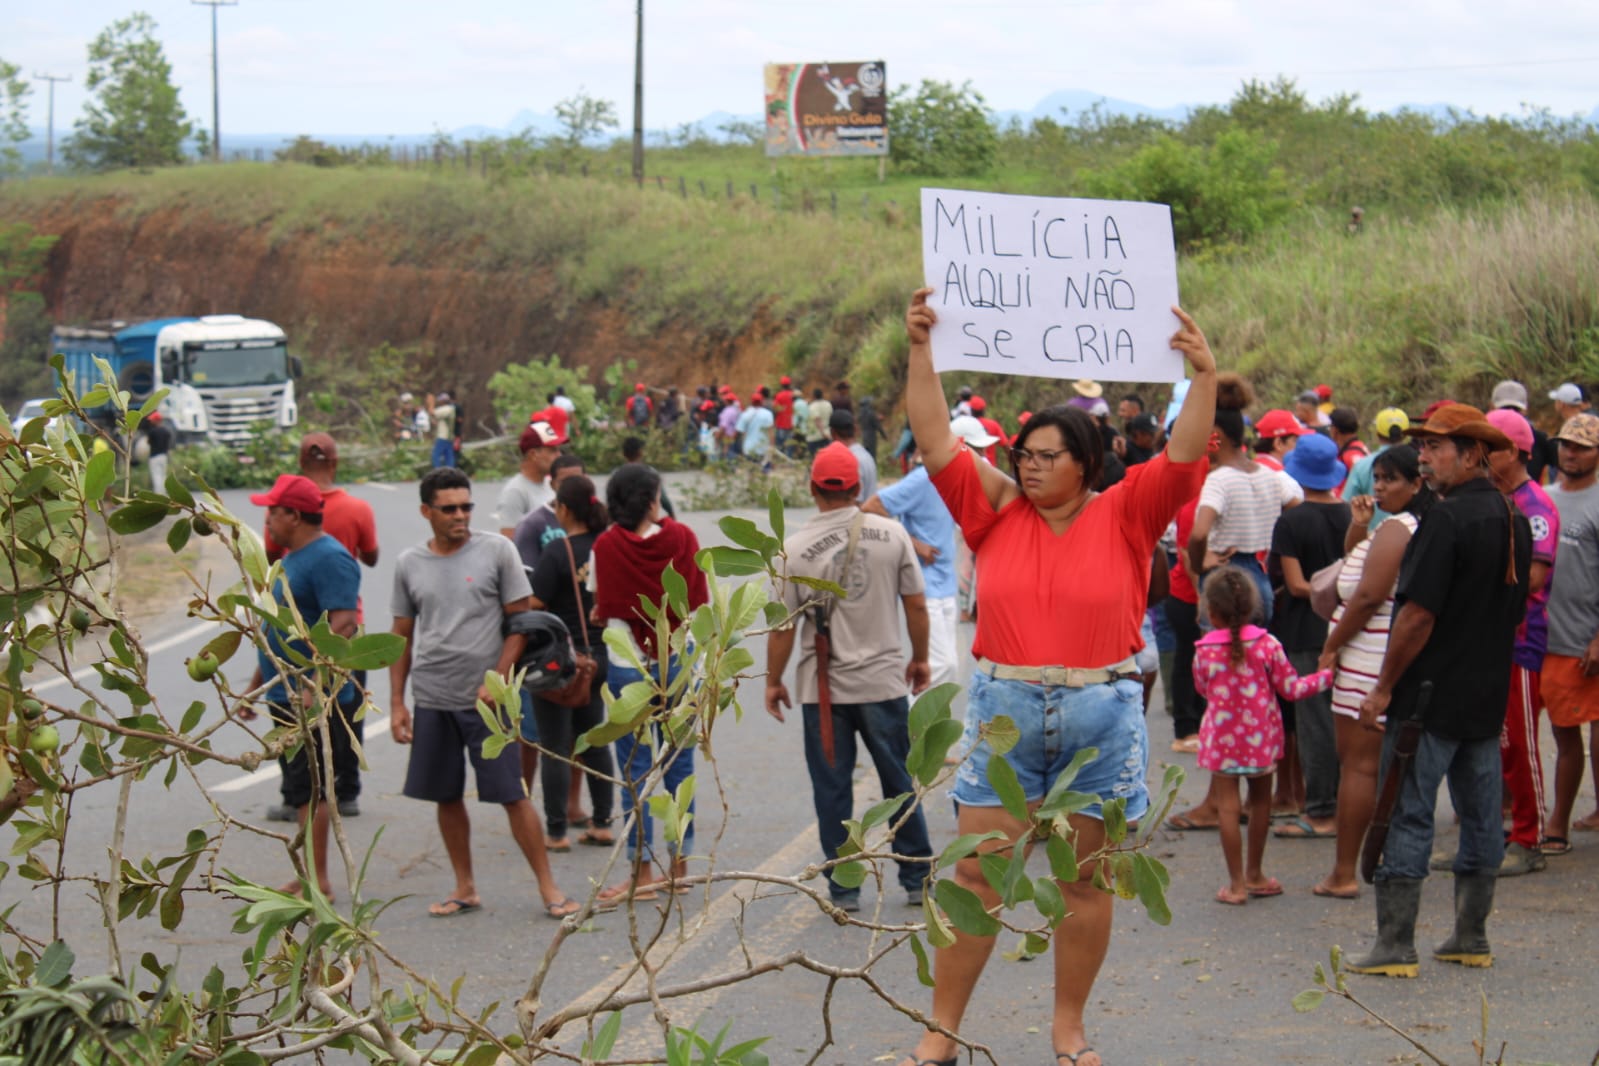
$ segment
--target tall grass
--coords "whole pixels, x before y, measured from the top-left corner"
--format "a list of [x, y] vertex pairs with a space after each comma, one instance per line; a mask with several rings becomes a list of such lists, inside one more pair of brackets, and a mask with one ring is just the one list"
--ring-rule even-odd
[[1204, 319], [1222, 359], [1251, 375], [1267, 396], [1285, 397], [1322, 380], [1371, 409], [1395, 403], [1420, 403], [1446, 395], [1483, 404], [1494, 382], [1507, 376], [1537, 386], [1599, 379], [1599, 203], [1587, 196], [1525, 199], [1476, 210], [1441, 208], [1418, 220], [1378, 223], [1351, 237], [1338, 220], [1296, 229], [1254, 255], [1187, 263], [1182, 271], [1183, 297]]
[[[110, 199], [130, 222], [159, 212], [210, 218], [279, 241], [361, 242], [392, 262], [483, 273], [483, 284], [518, 284], [535, 277], [557, 282], [552, 315], [597, 305], [623, 312], [640, 337], [670, 327], [689, 336], [754, 336], [774, 341], [785, 371], [851, 374], [861, 390], [892, 398], [903, 382], [902, 310], [920, 274], [919, 235], [911, 220], [783, 213], [748, 201], [702, 200], [614, 182], [540, 175], [500, 183], [448, 172], [246, 164], [10, 183], [0, 189], [0, 218], [62, 217], [88, 201]], [[1599, 381], [1599, 202], [1584, 194], [1529, 194], [1472, 210], [1441, 206], [1409, 219], [1369, 215], [1365, 233], [1349, 236], [1340, 218], [1307, 211], [1252, 249], [1183, 259], [1179, 275], [1184, 303], [1204, 324], [1223, 362], [1253, 376], [1266, 403], [1279, 406], [1309, 384], [1325, 381], [1367, 413], [1392, 403], [1417, 406], [1445, 394], [1482, 403], [1497, 377], [1517, 377], [1536, 390], [1566, 380]], [[986, 379], [978, 383], [1009, 412], [1038, 407], [1061, 390], [1020, 379]], [[381, 338], [402, 346], [416, 338]]]

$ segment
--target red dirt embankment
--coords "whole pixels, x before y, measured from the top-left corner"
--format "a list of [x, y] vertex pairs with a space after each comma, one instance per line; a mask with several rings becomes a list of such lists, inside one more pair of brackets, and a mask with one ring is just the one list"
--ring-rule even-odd
[[284, 328], [307, 361], [336, 356], [359, 359], [382, 343], [420, 349], [413, 390], [455, 389], [475, 412], [489, 411], [485, 381], [506, 364], [557, 353], [567, 365], [584, 367], [595, 383], [606, 366], [625, 357], [637, 360], [639, 377], [653, 385], [688, 388], [717, 378], [745, 388], [774, 379], [786, 327], [759, 317], [737, 335], [700, 333], [689, 324], [677, 324], [641, 337], [629, 331], [625, 313], [599, 302], [571, 306], [549, 269], [482, 270], [439, 261], [427, 267], [394, 262], [383, 233], [347, 232], [288, 238], [259, 227], [229, 226], [202, 212], [165, 208], [130, 218], [113, 198], [46, 202], [20, 216], [40, 233], [59, 235], [41, 285], [51, 317], [59, 324], [183, 314], [236, 313], [271, 320]]

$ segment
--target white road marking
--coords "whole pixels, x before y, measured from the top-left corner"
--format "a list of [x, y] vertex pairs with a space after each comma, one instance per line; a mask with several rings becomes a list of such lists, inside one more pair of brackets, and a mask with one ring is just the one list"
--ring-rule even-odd
[[369, 482], [365, 483], [361, 483], [361, 487], [375, 489], [392, 492], [399, 491], [398, 487], [390, 484], [382, 483], [376, 483]]
[[[182, 631], [150, 645], [145, 649], [148, 656], [155, 655], [190, 641], [216, 627], [218, 623], [208, 622], [201, 622]], [[69, 677], [59, 677], [41, 682], [32, 688], [36, 692], [41, 692], [68, 684]], [[70, 680], [83, 680], [96, 674], [92, 667], [86, 667], [73, 671]]]
[[[275, 760], [250, 773], [210, 786], [210, 791], [225, 793], [236, 792], [278, 778], [281, 772], [278, 764]], [[385, 715], [380, 718], [369, 717], [364, 723], [363, 743], [367, 743], [379, 737], [388, 735], [391, 729], [392, 721], [391, 716]]]

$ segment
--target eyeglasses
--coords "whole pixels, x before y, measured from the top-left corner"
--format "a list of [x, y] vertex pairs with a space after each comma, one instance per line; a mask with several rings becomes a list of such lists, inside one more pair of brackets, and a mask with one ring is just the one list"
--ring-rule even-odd
[[1044, 450], [1034, 451], [1023, 448], [1010, 448], [1009, 452], [1013, 465], [1018, 468], [1027, 464], [1033, 464], [1043, 471], [1050, 471], [1059, 457], [1070, 454], [1064, 450]]
[[458, 513], [465, 514], [469, 514], [473, 511], [475, 504], [471, 502], [466, 503], [439, 505], [429, 505], [431, 509], [435, 510], [447, 515], [454, 515]]

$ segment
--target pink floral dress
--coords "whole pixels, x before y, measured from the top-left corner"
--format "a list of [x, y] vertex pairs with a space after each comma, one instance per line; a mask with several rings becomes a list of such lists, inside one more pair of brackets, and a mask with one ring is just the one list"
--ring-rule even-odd
[[1325, 669], [1301, 678], [1289, 662], [1279, 641], [1259, 626], [1245, 626], [1240, 633], [1246, 649], [1244, 665], [1235, 668], [1231, 661], [1231, 636], [1228, 630], [1215, 630], [1197, 640], [1193, 673], [1197, 691], [1209, 702], [1199, 730], [1198, 766], [1211, 772], [1249, 776], [1270, 772], [1284, 752], [1284, 734], [1281, 715], [1273, 692], [1292, 702], [1325, 690], [1331, 685], [1332, 672]]

